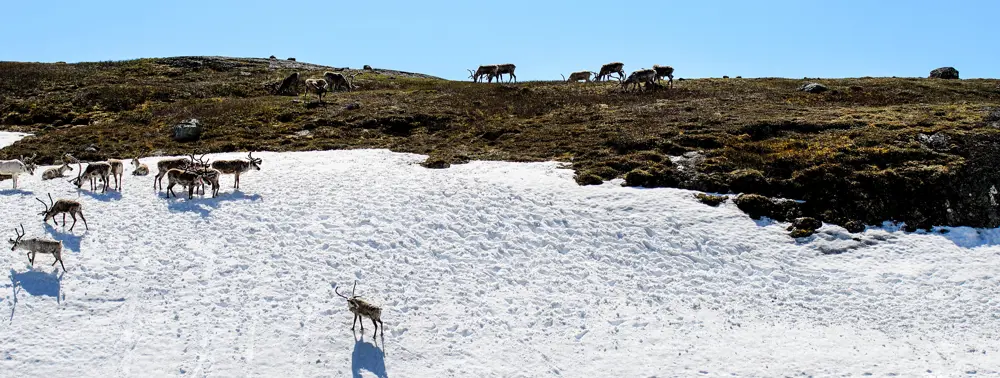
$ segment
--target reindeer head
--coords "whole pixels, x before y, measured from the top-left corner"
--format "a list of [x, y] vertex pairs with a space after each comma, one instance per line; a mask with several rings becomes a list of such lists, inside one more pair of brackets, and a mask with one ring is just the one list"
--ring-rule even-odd
[[9, 239], [9, 243], [12, 244], [11, 251], [14, 251], [18, 245], [25, 234], [24, 227], [23, 229], [23, 224], [21, 224], [21, 231], [19, 234], [17, 228], [14, 228], [16, 235], [16, 239]]
[[132, 159], [132, 165], [137, 168], [141, 165], [140, 160], [139, 162], [138, 157], [136, 157]]
[[357, 307], [357, 304], [359, 296], [355, 295], [355, 291], [357, 282], [356, 280], [352, 289], [351, 297], [343, 296], [345, 295], [340, 294], [337, 287], [334, 288], [337, 295], [347, 300], [349, 307], [354, 308], [352, 307]]
[[34, 162], [35, 157], [36, 159], [37, 153], [36, 153], [31, 156], [32, 157], [26, 158], [25, 159], [22, 155], [21, 157], [21, 161], [25, 164], [26, 169], [30, 175], [33, 175], [35, 170], [37, 166]]
[[44, 217], [43, 222], [47, 222], [47, 221], [55, 216], [55, 212], [53, 211], [54, 203], [53, 198], [52, 200], [51, 194], [47, 194], [50, 200], [50, 204], [46, 204], [43, 200], [36, 198], [36, 200], [42, 203], [45, 208], [45, 210], [37, 215], [43, 215]]
[[261, 170], [260, 165], [262, 163], [262, 159], [252, 157], [252, 153], [251, 151], [248, 155], [248, 159], [251, 169], [256, 170]]

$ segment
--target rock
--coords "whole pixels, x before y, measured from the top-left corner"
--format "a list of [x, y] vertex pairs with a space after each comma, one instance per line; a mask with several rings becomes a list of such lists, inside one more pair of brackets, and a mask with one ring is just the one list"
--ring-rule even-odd
[[810, 83], [802, 86], [797, 90], [802, 91], [809, 93], [821, 93], [827, 91], [828, 89], [827, 87], [821, 84], [817, 83]]
[[296, 61], [296, 58], [292, 57], [287, 58], [288, 61]]
[[737, 79], [742, 79], [742, 76], [736, 76]]
[[1000, 128], [1000, 108], [994, 108], [985, 116], [984, 121], [985, 126], [996, 128]]
[[180, 142], [196, 140], [200, 138], [203, 129], [198, 119], [189, 119], [178, 124], [173, 127], [173, 139]]
[[694, 195], [700, 202], [710, 206], [715, 207], [724, 202], [729, 198], [723, 195], [712, 195], [704, 193], [698, 193]]
[[792, 226], [794, 229], [807, 230], [815, 230], [822, 227], [822, 222], [814, 218], [810, 217], [801, 217], [794, 220], [793, 219]]
[[865, 231], [865, 225], [861, 222], [856, 220], [847, 221], [843, 226], [848, 232], [853, 233], [859, 233]]
[[768, 185], [768, 181], [767, 180], [761, 171], [752, 169], [745, 169], [741, 170], [737, 170], [729, 173], [730, 179], [730, 187], [733, 192], [740, 193], [756, 193], [764, 192]]
[[373, 69], [370, 65], [364, 65], [363, 68], [363, 70], [370, 71], [374, 70]]
[[358, 103], [350, 103], [344, 106], [344, 108], [347, 110], [353, 110], [360, 109], [361, 105]]
[[952, 67], [942, 67], [932, 70], [930, 73], [929, 78], [946, 79], [959, 79], [959, 71]]
[[94, 144], [90, 144], [85, 148], [85, 152], [96, 152], [99, 150], [97, 146]]
[[603, 179], [599, 176], [595, 174], [587, 172], [584, 172], [576, 175], [575, 180], [579, 185], [600, 185], [604, 183]]
[[758, 219], [766, 217], [780, 221], [786, 221], [800, 216], [801, 212], [800, 205], [796, 202], [791, 200], [773, 199], [757, 194], [742, 194], [733, 199], [738, 208], [748, 214], [751, 218]]
[[725, 75], [721, 78], [725, 79], [729, 79], [729, 76]]
[[931, 135], [925, 134], [919, 134], [918, 139], [921, 143], [934, 150], [941, 151], [950, 149], [950, 137], [947, 135], [939, 132]]

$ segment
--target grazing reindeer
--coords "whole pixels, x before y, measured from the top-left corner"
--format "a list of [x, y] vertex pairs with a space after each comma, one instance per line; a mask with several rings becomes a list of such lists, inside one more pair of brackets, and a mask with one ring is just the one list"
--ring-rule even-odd
[[640, 70], [634, 71], [630, 74], [626, 80], [622, 82], [622, 86], [625, 91], [628, 91], [630, 87], [634, 87], [639, 89], [641, 85], [654, 82], [656, 73], [654, 69], [642, 69]]
[[17, 189], [18, 177], [23, 174], [33, 175], [35, 170], [37, 167], [33, 161], [37, 154], [33, 154], [33, 156], [26, 159], [22, 156], [20, 160], [0, 160], [0, 176], [8, 176], [12, 179], [13, 185], [13, 189]]
[[196, 162], [190, 168], [201, 176], [201, 180], [198, 182], [199, 188], [199, 194], [203, 195], [205, 194], [204, 189], [206, 182], [212, 189], [212, 198], [216, 198], [221, 187], [219, 182], [222, 172], [214, 168], [211, 168], [211, 164], [204, 159], [205, 155], [200, 158], [196, 159], [191, 154], [191, 159]]
[[48, 180], [65, 177], [65, 171], [73, 171], [73, 168], [70, 166], [68, 161], [64, 161], [62, 165], [59, 167], [50, 168], [43, 172], [42, 179], [44, 180]]
[[299, 74], [296, 72], [294, 72], [281, 81], [280, 85], [276, 89], [275, 93], [280, 95], [291, 89], [295, 87], [297, 95], [297, 90], [299, 79]]
[[358, 74], [347, 76], [340, 73], [329, 72], [325, 72], [324, 75], [325, 79], [330, 86], [329, 91], [334, 91], [339, 89], [343, 87], [350, 91], [356, 87], [352, 83], [353, 78]]
[[91, 191], [96, 190], [96, 182], [98, 179], [102, 181], [102, 193], [106, 193], [109, 186], [109, 178], [112, 173], [112, 164], [108, 162], [92, 162], [84, 169], [81, 168], [81, 173], [73, 182], [78, 188], [82, 188], [83, 180], [89, 179], [90, 183]]
[[55, 260], [52, 265], [53, 267], [57, 261], [66, 272], [62, 259], [62, 252], [63, 246], [61, 241], [47, 240], [34, 238], [22, 240], [25, 235], [23, 224], [21, 224], [21, 231], [19, 234], [17, 228], [14, 229], [16, 234], [16, 239], [9, 239], [9, 243], [12, 244], [11, 251], [19, 249], [28, 251], [27, 256], [32, 267], [35, 259], [36, 254], [50, 254], [54, 256]]
[[336, 287], [334, 288], [337, 295], [347, 300], [349, 306], [349, 310], [354, 314], [354, 319], [352, 322], [352, 330], [354, 330], [354, 326], [360, 318], [361, 320], [361, 331], [364, 332], [363, 323], [363, 318], [367, 317], [372, 321], [375, 328], [373, 335], [374, 338], [378, 332], [378, 326], [382, 324], [384, 338], [384, 325], [381, 320], [381, 308], [364, 301], [354, 294], [354, 289], [356, 289], [357, 280], [355, 281], [354, 288], [352, 288], [352, 295], [350, 298], [340, 294]]
[[239, 159], [233, 160], [217, 160], [211, 163], [211, 167], [219, 171], [223, 174], [233, 174], [235, 177], [234, 188], [239, 188], [240, 180], [240, 175], [251, 170], [260, 170], [261, 159], [252, 157], [252, 151], [248, 155], [248, 160]]
[[132, 165], [134, 166], [134, 170], [132, 174], [134, 176], [145, 176], [149, 174], [149, 168], [146, 164], [142, 164], [137, 157], [132, 159]]
[[470, 73], [470, 78], [475, 82], [479, 82], [485, 76], [490, 84], [492, 83], [492, 79], [499, 76], [498, 69], [500, 68], [496, 65], [486, 65], [482, 66], [479, 66], [477, 70], [474, 73], [472, 70], [468, 70]]
[[663, 76], [669, 78], [667, 86], [668, 88], [673, 87], [673, 78], [674, 68], [670, 66], [660, 66], [653, 64], [653, 70], [657, 73], [655, 73], [657, 81], [662, 81]]
[[323, 79], [306, 79], [305, 82], [306, 92], [316, 94], [320, 103], [324, 102], [322, 101], [322, 95], [330, 90], [330, 84], [327, 80]]
[[77, 201], [61, 199], [53, 203], [51, 194], [48, 194], [51, 203], [47, 204], [40, 199], [35, 198], [45, 206], [45, 210], [38, 214], [44, 216], [43, 222], [47, 223], [50, 218], [57, 227], [58, 224], [54, 217], [59, 214], [63, 214], [63, 226], [65, 226], [67, 213], [71, 215], [74, 221], [73, 225], [70, 227], [70, 231], [72, 231], [77, 221], [77, 214], [84, 221], [86, 229], [89, 230], [89, 226], [82, 212], [82, 204]]
[[614, 62], [603, 65], [594, 81], [600, 82], [604, 78], [610, 78], [610, 75], [614, 74], [618, 76], [619, 82], [625, 78], [624, 69], [624, 64], [620, 62]]
[[110, 172], [111, 176], [115, 179], [115, 190], [121, 191], [121, 182], [123, 179], [124, 168], [124, 164], [122, 160], [114, 159], [110, 159], [106, 162], [111, 166]]
[[154, 191], [159, 183], [159, 189], [162, 189], [162, 179], [170, 169], [188, 169], [192, 164], [193, 160], [186, 158], [172, 158], [170, 159], [164, 159], [157, 162], [158, 173], [156, 175], [154, 179]]
[[497, 72], [496, 77], [497, 75], [498, 84], [502, 79], [502, 75], [506, 74], [510, 76], [508, 82], [512, 81], [516, 83], [516, 77], [515, 73], [516, 66], [513, 64], [498, 64], [497, 67]]
[[563, 79], [567, 82], [578, 82], [582, 80], [586, 82], [591, 82], [591, 74], [596, 75], [597, 73], [590, 71], [579, 71], [571, 73], [568, 79], [563, 75]]

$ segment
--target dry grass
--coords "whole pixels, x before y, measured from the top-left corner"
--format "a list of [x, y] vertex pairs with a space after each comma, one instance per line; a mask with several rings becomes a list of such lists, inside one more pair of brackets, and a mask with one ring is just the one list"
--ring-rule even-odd
[[[629, 184], [648, 186], [678, 186], [725, 192], [731, 190], [809, 199], [816, 213], [829, 221], [911, 219], [915, 204], [888, 199], [902, 193], [925, 194], [904, 185], [934, 184], [937, 176], [954, 178], [971, 158], [969, 146], [993, 139], [998, 130], [983, 123], [989, 109], [1000, 103], [998, 80], [944, 80], [881, 78], [818, 80], [832, 90], [819, 95], [795, 91], [806, 81], [789, 79], [706, 79], [678, 81], [675, 90], [625, 94], [613, 83], [528, 82], [512, 85], [444, 81], [389, 73], [361, 72], [356, 80], [361, 90], [328, 95], [324, 104], [295, 97], [271, 95], [267, 86], [293, 72], [286, 69], [271, 70], [261, 61], [217, 59], [193, 63], [191, 58], [74, 64], [0, 63], [0, 121], [3, 129], [33, 132], [38, 134], [0, 152], [0, 158], [36, 152], [44, 164], [67, 152], [84, 159], [197, 152], [318, 150], [373, 147], [434, 155], [438, 165], [472, 159], [522, 161], [571, 160], [582, 185], [618, 177], [630, 177]], [[199, 142], [180, 143], [170, 140], [170, 125], [187, 118], [199, 118], [207, 128]], [[703, 158], [691, 171], [677, 170], [667, 157], [698, 150]], [[946, 133], [953, 145], [933, 149], [921, 143], [919, 134]], [[323, 69], [299, 71], [302, 78], [320, 77]], [[828, 192], [830, 184], [856, 194]], [[99, 148], [95, 154], [83, 151], [91, 143]], [[944, 217], [920, 214], [936, 223]], [[881, 185], [894, 188], [882, 195]]]

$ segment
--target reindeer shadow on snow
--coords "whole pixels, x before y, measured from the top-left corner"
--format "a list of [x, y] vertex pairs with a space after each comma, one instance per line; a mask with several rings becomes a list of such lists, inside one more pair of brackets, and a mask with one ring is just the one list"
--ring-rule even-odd
[[83, 236], [65, 232], [65, 224], [62, 224], [63, 231], [58, 230], [47, 222], [44, 225], [45, 230], [54, 240], [62, 242], [65, 249], [79, 253], [80, 251]]
[[170, 199], [167, 206], [170, 211], [175, 212], [191, 212], [198, 213], [201, 217], [206, 218], [210, 215], [211, 211], [219, 208], [223, 202], [232, 201], [249, 201], [254, 202], [262, 200], [262, 196], [255, 194], [249, 195], [237, 190], [238, 191], [220, 193], [214, 198], [201, 198], [187, 199], [182, 196], [180, 200]]
[[61, 282], [65, 273], [61, 272], [57, 269], [51, 272], [45, 272], [32, 269], [22, 272], [18, 272], [13, 269], [10, 270], [10, 277], [13, 294], [12, 295], [13, 306], [11, 310], [9, 321], [12, 321], [16, 311], [17, 299], [17, 295], [21, 290], [33, 296], [49, 296], [57, 299], [57, 303], [61, 303], [62, 298], [61, 291]]
[[106, 193], [102, 193], [99, 191], [94, 191], [86, 190], [78, 188], [77, 191], [80, 194], [86, 195], [94, 199], [104, 202], [118, 201], [122, 199], [122, 196], [119, 190], [109, 189]]
[[33, 196], [34, 194], [33, 192], [20, 189], [2, 189], [4, 190], [0, 190], [0, 195], [9, 196], [17, 195], [26, 196]]
[[356, 339], [352, 356], [352, 373], [354, 378], [363, 378], [362, 371], [366, 371], [374, 375], [379, 378], [388, 378], [386, 370], [384, 356], [384, 351], [378, 347], [376, 343], [369, 343], [365, 341], [363, 331], [359, 338]]

